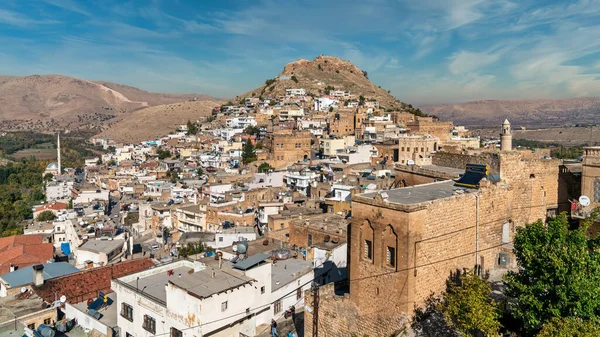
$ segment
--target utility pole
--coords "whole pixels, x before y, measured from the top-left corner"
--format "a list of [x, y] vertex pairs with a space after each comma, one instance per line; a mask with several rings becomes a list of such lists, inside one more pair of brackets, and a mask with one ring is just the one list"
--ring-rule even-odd
[[318, 337], [318, 320], [319, 298], [319, 287], [317, 283], [313, 282], [311, 286], [311, 290], [313, 294], [313, 331], [312, 336], [314, 337]]

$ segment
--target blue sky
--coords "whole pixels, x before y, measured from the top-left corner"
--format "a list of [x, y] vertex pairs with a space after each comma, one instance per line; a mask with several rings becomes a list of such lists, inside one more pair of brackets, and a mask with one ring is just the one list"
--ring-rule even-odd
[[285, 64], [299, 58], [311, 59], [320, 54], [332, 55], [349, 60], [368, 72], [372, 81], [386, 89], [405, 102], [416, 104], [455, 102], [486, 99], [556, 98], [600, 95], [600, 0], [559, 1], [505, 0], [285, 0], [281, 1], [211, 0], [116, 1], [38, 0], [1, 0], [0, 5], [0, 75], [58, 74], [123, 83], [151, 91], [179, 93], [205, 93], [221, 97], [232, 97], [255, 87], [279, 73]]

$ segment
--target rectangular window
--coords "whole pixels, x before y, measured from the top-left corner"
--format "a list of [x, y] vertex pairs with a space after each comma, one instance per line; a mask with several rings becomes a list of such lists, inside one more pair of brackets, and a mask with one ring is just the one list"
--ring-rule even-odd
[[125, 303], [122, 303], [121, 310], [121, 316], [130, 321], [133, 321], [133, 307]]
[[155, 319], [147, 315], [144, 315], [143, 329], [154, 334], [155, 334], [156, 330], [156, 323]]
[[265, 292], [265, 286], [262, 286], [261, 289], [261, 294], [264, 294]]
[[424, 148], [422, 146], [421, 148], [421, 152], [424, 152]]
[[44, 324], [47, 325], [51, 325], [51, 318], [48, 318], [44, 319]]
[[395, 248], [393, 247], [389, 247], [388, 245], [387, 250], [387, 254], [386, 261], [388, 265], [388, 266], [395, 267], [396, 260], [396, 255]]
[[277, 300], [274, 304], [274, 314], [278, 314], [279, 313], [282, 311], [282, 305], [281, 300]]
[[600, 179], [595, 179], [594, 181], [593, 188], [594, 202], [600, 202]]
[[223, 242], [223, 237], [219, 237], [219, 242]]
[[372, 248], [372, 241], [368, 240], [365, 240], [364, 247], [364, 257], [368, 259], [372, 259], [373, 255]]
[[401, 150], [403, 153], [405, 151], [405, 147], [402, 147]]
[[296, 295], [298, 301], [299, 300], [302, 298], [302, 290], [303, 289], [299, 288], [298, 287]]
[[224, 302], [222, 302], [221, 307], [221, 311], [223, 312], [227, 310], [228, 302], [226, 301]]
[[175, 328], [171, 327], [170, 330], [170, 336], [173, 337], [183, 337], [183, 332]]
[[505, 223], [504, 225], [503, 223], [502, 238], [502, 243], [505, 244], [509, 243], [510, 239], [510, 225], [509, 223]]

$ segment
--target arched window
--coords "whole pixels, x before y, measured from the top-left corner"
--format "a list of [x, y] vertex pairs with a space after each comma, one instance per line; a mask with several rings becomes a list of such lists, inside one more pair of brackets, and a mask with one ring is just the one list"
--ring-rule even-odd
[[398, 238], [391, 224], [388, 224], [382, 234], [382, 240], [384, 248], [383, 256], [385, 263], [386, 267], [397, 269], [398, 262], [397, 259], [398, 251], [397, 246]]
[[361, 243], [362, 247], [361, 250], [362, 252], [361, 257], [365, 260], [369, 260], [373, 263], [374, 249], [374, 229], [369, 221], [365, 220], [361, 226]]

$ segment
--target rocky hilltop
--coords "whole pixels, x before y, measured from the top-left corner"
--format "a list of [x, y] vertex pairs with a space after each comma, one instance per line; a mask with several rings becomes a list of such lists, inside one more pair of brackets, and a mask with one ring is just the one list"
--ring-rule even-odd
[[94, 81], [58, 75], [32, 75], [30, 76], [0, 76], [0, 129], [7, 130], [23, 130], [52, 131], [57, 129], [102, 128], [105, 123], [137, 110], [157, 105], [193, 100], [204, 100], [210, 98], [205, 95], [178, 95], [150, 93], [136, 88], [108, 82]]
[[600, 124], [600, 97], [586, 97], [584, 98], [561, 99], [517, 100], [492, 100], [476, 101], [459, 104], [424, 105], [419, 108], [427, 114], [434, 115], [445, 120], [453, 120], [455, 124], [475, 126], [497, 126], [505, 119], [509, 119], [514, 126], [539, 127], [565, 126], [583, 124]]
[[250, 97], [276, 97], [285, 95], [286, 89], [297, 88], [303, 88], [311, 95], [318, 96], [325, 93], [327, 89], [334, 88], [338, 90], [348, 91], [357, 96], [362, 96], [367, 99], [376, 98], [384, 108], [398, 108], [403, 104], [386, 90], [375, 85], [369, 80], [367, 72], [362, 70], [350, 62], [336, 57], [321, 55], [310, 61], [305, 59], [301, 59], [287, 64], [279, 75], [275, 78], [266, 80], [264, 84], [251, 91], [238, 96], [238, 99]]

